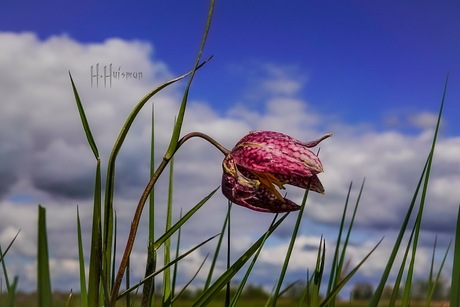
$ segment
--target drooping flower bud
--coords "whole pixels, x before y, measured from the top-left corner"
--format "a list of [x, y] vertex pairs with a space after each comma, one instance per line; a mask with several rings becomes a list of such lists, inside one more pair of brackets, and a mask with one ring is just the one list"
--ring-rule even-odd
[[232, 202], [258, 211], [271, 212], [282, 212], [299, 210], [300, 206], [282, 196], [275, 186], [284, 190], [284, 184], [288, 184], [320, 193], [324, 193], [324, 189], [316, 174], [324, 171], [321, 162], [317, 156], [307, 148], [315, 146], [333, 134], [327, 134], [316, 140], [305, 143], [281, 133], [269, 131], [254, 131], [242, 138], [225, 158], [223, 164], [222, 192]]

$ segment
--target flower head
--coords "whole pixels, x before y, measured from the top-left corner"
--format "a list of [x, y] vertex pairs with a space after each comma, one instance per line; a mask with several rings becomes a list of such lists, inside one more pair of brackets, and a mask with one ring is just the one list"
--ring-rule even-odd
[[313, 147], [332, 134], [327, 134], [316, 140], [309, 142], [302, 142], [284, 134], [270, 131], [254, 131], [242, 138], [225, 158], [223, 162], [222, 192], [232, 202], [257, 211], [272, 212], [283, 212], [299, 210], [300, 206], [282, 196], [275, 186], [284, 190], [284, 185], [288, 184], [324, 194], [324, 189], [316, 174], [324, 171], [321, 162], [317, 156], [307, 148]]

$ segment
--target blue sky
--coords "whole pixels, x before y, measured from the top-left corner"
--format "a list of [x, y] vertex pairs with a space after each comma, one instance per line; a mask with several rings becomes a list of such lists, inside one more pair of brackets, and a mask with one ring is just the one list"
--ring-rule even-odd
[[[314, 107], [324, 112], [336, 113], [348, 121], [371, 122], [378, 128], [386, 128], [384, 117], [405, 115], [418, 109], [436, 113], [447, 71], [452, 71], [448, 96], [451, 102], [447, 107], [449, 115], [460, 112], [455, 101], [460, 96], [458, 71], [460, 67], [460, 39], [456, 33], [460, 26], [460, 5], [453, 0], [436, 3], [431, 1], [370, 3], [365, 1], [334, 1], [330, 2], [290, 1], [289, 5], [280, 1], [265, 2], [255, 1], [217, 2], [205, 56], [215, 55], [207, 73], [199, 74], [194, 89], [212, 103], [214, 108], [224, 111], [251, 86], [249, 78], [242, 69], [255, 63], [270, 62], [294, 67], [297, 72], [308, 79], [301, 95], [314, 102]], [[64, 33], [81, 42], [101, 42], [110, 37], [149, 41], [155, 45], [154, 56], [165, 61], [174, 73], [179, 74], [190, 68], [200, 41], [208, 6], [207, 1], [182, 2], [132, 3], [82, 2], [76, 3], [32, 3], [25, 6], [20, 2], [9, 3], [3, 8], [0, 29], [10, 31], [34, 31], [41, 39]], [[449, 133], [459, 133], [454, 117], [447, 116], [450, 120]], [[258, 101], [251, 101], [255, 109]]]
[[[316, 255], [309, 247], [317, 245], [322, 234], [333, 245], [349, 182], [354, 181], [353, 199], [357, 194], [361, 180], [367, 179], [349, 257], [357, 263], [383, 235], [387, 238], [358, 278], [376, 282], [412, 195], [427, 154], [447, 72], [450, 76], [442, 128], [434, 165], [417, 273], [424, 277], [435, 234], [442, 250], [452, 238], [460, 195], [460, 126], [458, 122], [460, 90], [460, 35], [460, 5], [454, 1], [371, 2], [365, 1], [290, 1], [289, 5], [280, 1], [217, 1], [209, 35], [203, 58], [213, 55], [213, 59], [198, 72], [191, 89], [184, 131], [203, 131], [231, 148], [247, 131], [256, 129], [277, 130], [303, 140], [312, 140], [327, 132], [335, 135], [321, 144], [321, 157], [326, 173], [319, 175], [327, 194], [311, 196], [290, 274], [292, 281], [306, 273], [305, 258], [314, 263]], [[193, 65], [204, 27], [209, 3], [205, 1], [139, 3], [89, 2], [25, 3], [18, 1], [4, 4], [0, 12], [0, 142], [0, 234], [0, 244], [6, 245], [18, 229], [22, 229], [9, 264], [20, 277], [20, 286], [31, 290], [34, 286], [34, 269], [36, 204], [41, 202], [49, 209], [50, 241], [60, 243], [51, 248], [53, 279], [62, 289], [77, 288], [78, 267], [71, 243], [77, 203], [82, 216], [90, 220], [94, 162], [81, 129], [66, 72], [71, 71], [78, 86], [104, 162], [120, 127], [133, 105], [156, 84], [188, 71]], [[129, 227], [132, 209], [128, 204], [134, 204], [148, 179], [148, 165], [150, 114], [148, 109], [133, 127], [118, 161], [117, 206], [121, 233]], [[179, 153], [176, 162], [177, 191], [176, 201], [187, 209], [220, 184], [222, 157], [198, 141], [184, 146], [185, 153]], [[235, 256], [268, 226], [273, 216], [257, 214], [244, 208], [234, 208]], [[184, 242], [191, 244], [219, 231], [225, 212], [225, 198], [217, 194], [204, 213], [191, 222], [189, 231], [184, 233]], [[184, 84], [166, 90], [155, 102], [159, 149], [166, 147]], [[266, 273], [280, 266], [293, 217], [262, 254], [253, 282], [259, 283], [267, 278]], [[120, 66], [123, 71], [142, 71], [143, 79], [117, 80], [110, 89], [90, 87], [90, 66], [96, 64]], [[132, 255], [142, 264], [132, 271], [141, 277], [145, 247], [139, 244]], [[192, 267], [200, 263], [212, 246], [185, 260]], [[301, 198], [301, 191], [294, 189], [288, 192], [298, 203]], [[183, 282], [195, 272], [184, 269]], [[89, 238], [90, 223], [86, 221], [84, 237]], [[145, 233], [140, 232], [139, 242], [146, 242]], [[159, 202], [165, 201], [164, 193], [158, 193]], [[160, 182], [158, 190], [164, 189], [167, 182]]]

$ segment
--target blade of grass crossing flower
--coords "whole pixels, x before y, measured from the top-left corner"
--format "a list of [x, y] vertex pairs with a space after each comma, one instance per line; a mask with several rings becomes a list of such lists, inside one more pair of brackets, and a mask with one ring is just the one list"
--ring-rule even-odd
[[[262, 249], [269, 234], [270, 233], [266, 232], [264, 237], [262, 243], [255, 254], [247, 270], [246, 271], [245, 275], [240, 283], [238, 288], [232, 299], [230, 306], [235, 307], [237, 307], [236, 306], [241, 295], [243, 291], [245, 285], [254, 266]], [[272, 221], [270, 225], [270, 227], [272, 227], [276, 221], [278, 214], [276, 214]]]
[[273, 299], [270, 306], [276, 306], [277, 300], [280, 295], [280, 291], [287, 269], [292, 252], [298, 232], [300, 225], [302, 219], [303, 213], [308, 196], [308, 188], [304, 194], [301, 206], [299, 210], [295, 226], [294, 227], [290, 242], [285, 258], [276, 289], [273, 295]]
[[38, 249], [37, 254], [37, 284], [38, 306], [48, 307], [53, 305], [52, 294], [50, 276], [49, 265], [48, 244], [47, 239], [46, 216], [46, 209], [39, 204], [38, 217], [38, 241], [37, 245]]
[[212, 261], [208, 275], [204, 288], [204, 290], [208, 289], [209, 286], [211, 282], [213, 273], [221, 247], [221, 243], [222, 243], [226, 228], [230, 218], [231, 206], [232, 208], [230, 201], [229, 203], [227, 213], [223, 225], [216, 247]]
[[[426, 307], [430, 306], [433, 295], [440, 278], [442, 270], [450, 248], [452, 241], [450, 241], [445, 253], [439, 269], [437, 273], [436, 277], [434, 281], [430, 282], [430, 288], [428, 292], [426, 301], [425, 305]], [[434, 253], [433, 255], [433, 261], [434, 259]]]
[[86, 283], [85, 265], [84, 258], [83, 247], [81, 231], [81, 227], [79, 211], [78, 206], [77, 209], [77, 236], [78, 252], [79, 262], [80, 284], [80, 306], [82, 307], [86, 307], [88, 302]]
[[165, 158], [168, 159], [172, 157], [176, 149], [177, 144], [179, 140], [181, 130], [185, 113], [188, 96], [191, 85], [195, 75], [195, 73], [198, 68], [200, 61], [205, 45], [209, 31], [213, 14], [215, 0], [211, 0], [204, 32], [202, 38], [201, 44], [196, 58], [195, 63], [190, 75], [188, 83], [185, 89], [183, 97], [178, 114], [177, 119], [168, 149], [165, 155]]
[[[165, 232], [167, 232], [171, 226], [172, 220], [173, 184], [174, 156], [170, 159], [169, 178], [169, 182], [168, 195], [167, 208]], [[171, 286], [171, 273], [169, 267], [164, 270], [163, 276], [163, 306], [170, 306], [171, 304], [172, 293]], [[164, 263], [165, 265], [170, 262], [171, 257], [170, 252], [171, 252], [170, 245], [170, 238], [167, 238], [164, 243]], [[180, 232], [180, 227], [178, 229]]]
[[[451, 279], [451, 289], [460, 289], [460, 205], [459, 205], [457, 218], [455, 238], [453, 258], [452, 272]], [[460, 306], [460, 291], [450, 291], [450, 306]]]
[[170, 237], [192, 216], [210, 199], [219, 188], [217, 188], [214, 190], [197, 204], [178, 221], [171, 227], [159, 238], [154, 242], [154, 249], [156, 250]]
[[[263, 234], [254, 244], [227, 270], [205, 291], [196, 299], [192, 306], [203, 306], [207, 304], [232, 278], [259, 248], [265, 240], [266, 234]], [[287, 217], [288, 213], [286, 213], [273, 225], [267, 230], [269, 237], [273, 232], [281, 223]]]

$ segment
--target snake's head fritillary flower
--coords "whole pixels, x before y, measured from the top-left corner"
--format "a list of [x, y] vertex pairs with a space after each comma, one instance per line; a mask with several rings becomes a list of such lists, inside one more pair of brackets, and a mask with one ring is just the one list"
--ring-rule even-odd
[[308, 149], [315, 146], [333, 134], [327, 134], [316, 140], [309, 142], [302, 142], [282, 133], [267, 131], [254, 131], [243, 137], [225, 158], [222, 164], [223, 168], [222, 189], [223, 194], [233, 203], [258, 211], [269, 212], [283, 212], [299, 210], [300, 206], [282, 196], [275, 186], [284, 190], [284, 185], [288, 184], [323, 194], [324, 189], [316, 174], [323, 172], [323, 167], [318, 157]]

